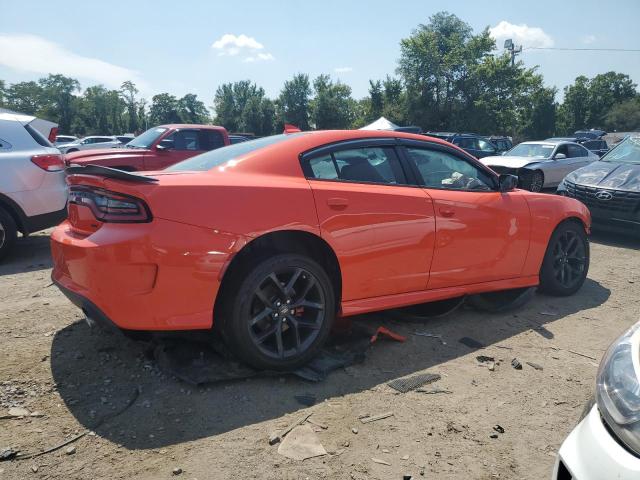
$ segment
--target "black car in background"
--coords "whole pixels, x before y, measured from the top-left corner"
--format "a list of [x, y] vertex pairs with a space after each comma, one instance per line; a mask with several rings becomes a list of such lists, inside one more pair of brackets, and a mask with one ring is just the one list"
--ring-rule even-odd
[[498, 149], [494, 143], [487, 137], [471, 133], [434, 132], [425, 132], [424, 135], [441, 139], [449, 142], [461, 148], [477, 158], [481, 158], [496, 155], [501, 155], [502, 151]]
[[594, 227], [604, 226], [608, 229], [624, 231], [640, 235], [640, 134], [635, 134], [627, 137], [599, 160], [568, 174], [560, 184], [557, 193], [578, 199], [588, 207], [591, 213]]
[[590, 129], [588, 130], [579, 130], [573, 133], [576, 138], [577, 138], [600, 139], [608, 133], [604, 131], [597, 129]]
[[606, 141], [602, 138], [594, 139], [587, 137], [552, 137], [545, 140], [552, 141], [563, 141], [574, 142], [580, 144], [592, 152], [596, 154], [600, 157], [604, 155], [609, 151], [609, 147]]
[[497, 148], [499, 155], [512, 149], [513, 145], [511, 138], [504, 136], [492, 136], [488, 138]]
[[609, 147], [607, 143], [604, 139], [588, 139], [582, 138], [578, 140], [578, 144], [579, 143], [589, 150], [597, 154], [602, 157], [609, 151]]

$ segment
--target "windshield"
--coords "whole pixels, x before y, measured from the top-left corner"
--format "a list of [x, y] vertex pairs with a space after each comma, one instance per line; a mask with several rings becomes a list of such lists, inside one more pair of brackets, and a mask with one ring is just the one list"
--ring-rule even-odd
[[239, 143], [234, 145], [227, 146], [199, 155], [178, 163], [166, 169], [168, 171], [202, 171], [209, 170], [226, 162], [270, 145], [284, 141], [300, 134], [283, 134], [271, 136]]
[[532, 144], [522, 143], [513, 148], [505, 154], [507, 155], [514, 156], [529, 157], [546, 158], [550, 158], [552, 153], [554, 149], [554, 145], [542, 144]]
[[606, 162], [611, 162], [631, 164], [640, 164], [640, 135], [635, 135], [626, 138], [601, 158], [601, 161]]
[[127, 147], [140, 148], [150, 148], [153, 143], [157, 140], [157, 138], [167, 130], [167, 128], [161, 127], [155, 127], [146, 131], [126, 144]]

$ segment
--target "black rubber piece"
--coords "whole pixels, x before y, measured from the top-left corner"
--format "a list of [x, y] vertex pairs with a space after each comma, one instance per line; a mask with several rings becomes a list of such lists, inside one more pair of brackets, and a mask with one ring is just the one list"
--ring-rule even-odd
[[2, 225], [4, 232], [4, 240], [0, 248], [0, 260], [6, 257], [15, 245], [17, 238], [17, 227], [13, 218], [7, 211], [0, 207], [0, 224]]
[[498, 313], [519, 308], [528, 302], [533, 296], [535, 292], [535, 287], [522, 288], [472, 295], [467, 298], [467, 303], [474, 308], [478, 310], [493, 313]]
[[425, 303], [389, 310], [390, 315], [400, 320], [415, 323], [421, 323], [431, 319], [442, 317], [450, 314], [457, 310], [464, 302], [465, 296], [449, 299]]

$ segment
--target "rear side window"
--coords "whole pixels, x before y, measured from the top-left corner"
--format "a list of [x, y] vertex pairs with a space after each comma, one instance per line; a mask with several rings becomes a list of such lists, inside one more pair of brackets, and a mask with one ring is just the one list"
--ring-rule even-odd
[[387, 184], [406, 184], [406, 180], [395, 151], [392, 147], [364, 147], [337, 151], [327, 155], [313, 158], [309, 161], [309, 166], [306, 170], [306, 176], [310, 178], [353, 182]]
[[53, 146], [46, 137], [45, 137], [37, 130], [29, 124], [24, 126], [24, 127], [33, 139], [40, 145], [44, 147], [53, 147]]
[[202, 148], [200, 149], [208, 151], [219, 148], [224, 146], [224, 139], [222, 135], [219, 131], [211, 130], [200, 130], [200, 140]]
[[476, 149], [476, 143], [475, 139], [471, 138], [461, 138], [454, 140], [454, 144], [458, 145], [460, 148], [465, 149]]

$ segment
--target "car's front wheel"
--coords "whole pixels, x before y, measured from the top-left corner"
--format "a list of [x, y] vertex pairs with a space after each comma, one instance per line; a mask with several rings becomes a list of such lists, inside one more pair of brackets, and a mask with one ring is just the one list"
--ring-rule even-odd
[[329, 333], [335, 314], [335, 296], [331, 282], [322, 267], [309, 258], [295, 254], [283, 254], [274, 256], [258, 264], [238, 283], [234, 293], [227, 291], [233, 297], [226, 299], [220, 316], [216, 315], [216, 321], [230, 349], [240, 358], [257, 369], [290, 370], [305, 364], [320, 351]]
[[587, 236], [583, 226], [578, 221], [566, 221], [558, 226], [550, 238], [540, 272], [540, 284], [539, 288], [542, 292], [557, 296], [566, 296], [571, 295], [579, 290], [585, 281], [588, 271], [590, 259], [589, 244]]
[[544, 185], [544, 175], [542, 171], [538, 170], [534, 170], [534, 171], [526, 173], [523, 177], [521, 181], [521, 186], [525, 189], [534, 192], [539, 192], [543, 189]]
[[7, 211], [0, 207], [0, 260], [2, 260], [9, 252], [13, 247], [17, 238], [17, 228], [15, 222], [12, 217]]

